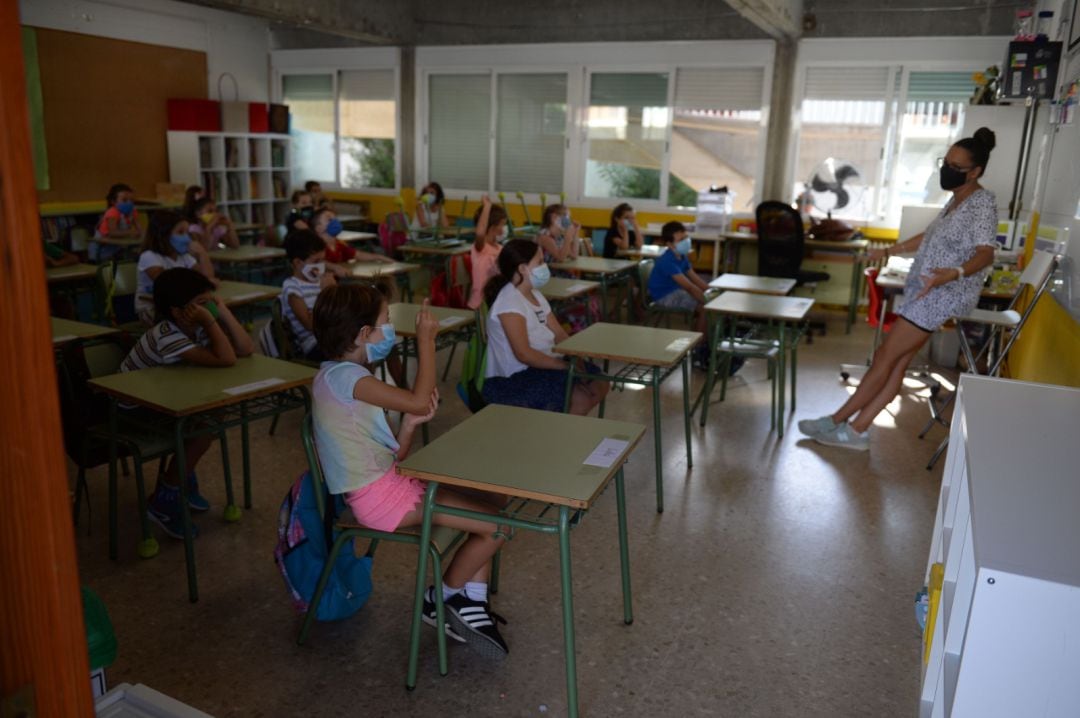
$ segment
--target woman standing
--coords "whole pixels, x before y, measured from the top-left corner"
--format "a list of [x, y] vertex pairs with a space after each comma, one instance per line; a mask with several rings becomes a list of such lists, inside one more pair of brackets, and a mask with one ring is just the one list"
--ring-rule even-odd
[[953, 197], [923, 233], [887, 249], [871, 251], [869, 261], [876, 261], [894, 254], [917, 251], [904, 290], [905, 302], [899, 310], [899, 317], [883, 343], [875, 352], [871, 366], [855, 392], [842, 407], [830, 416], [799, 421], [799, 431], [821, 444], [862, 451], [869, 450], [869, 429], [875, 418], [899, 393], [906, 369], [919, 350], [939, 327], [951, 317], [967, 315], [977, 304], [987, 269], [993, 264], [998, 219], [994, 194], [979, 184], [996, 141], [994, 132], [982, 127], [972, 137], [958, 140], [939, 163], [941, 189], [953, 192]]

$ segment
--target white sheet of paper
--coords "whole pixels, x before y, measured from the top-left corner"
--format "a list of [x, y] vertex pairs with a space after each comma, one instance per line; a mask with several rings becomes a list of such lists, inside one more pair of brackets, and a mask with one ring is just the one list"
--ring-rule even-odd
[[584, 464], [603, 468], [607, 468], [611, 466], [625, 450], [629, 443], [628, 441], [609, 438], [604, 438], [583, 462]]
[[450, 316], [444, 318], [439, 322], [440, 326], [451, 326], [463, 322], [465, 318], [458, 316]]
[[665, 347], [665, 351], [676, 353], [684, 351], [692, 342], [692, 339], [688, 337], [685, 337], [675, 340]]
[[237, 395], [255, 391], [277, 384], [283, 383], [284, 380], [279, 378], [270, 378], [224, 389], [223, 392], [232, 395]]

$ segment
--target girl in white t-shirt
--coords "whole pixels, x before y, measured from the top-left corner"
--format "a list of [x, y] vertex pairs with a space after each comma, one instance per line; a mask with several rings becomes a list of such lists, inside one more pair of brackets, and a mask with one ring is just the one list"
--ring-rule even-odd
[[[568, 365], [567, 361], [555, 354], [553, 347], [569, 337], [553, 314], [548, 302], [539, 290], [547, 283], [550, 273], [537, 244], [529, 240], [515, 239], [504, 245], [497, 261], [498, 274], [485, 286], [486, 299], [491, 307], [487, 325], [488, 339], [487, 363], [483, 395], [489, 403], [505, 404], [552, 411], [563, 411]], [[606, 382], [578, 379], [572, 391], [569, 412], [584, 416], [603, 400], [610, 388]], [[589, 362], [577, 368], [597, 374], [599, 369]]]
[[193, 243], [189, 231], [189, 223], [177, 213], [169, 211], [155, 212], [151, 217], [137, 265], [137, 282], [135, 302], [135, 309], [141, 321], [149, 327], [155, 323], [153, 292], [154, 280], [165, 270], [175, 268], [195, 269], [204, 275], [216, 287], [221, 283], [215, 278], [213, 266], [205, 249], [198, 243]]

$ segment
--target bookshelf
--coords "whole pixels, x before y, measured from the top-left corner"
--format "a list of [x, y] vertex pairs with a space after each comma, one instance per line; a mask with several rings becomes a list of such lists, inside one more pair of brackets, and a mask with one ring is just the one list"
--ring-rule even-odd
[[290, 182], [293, 161], [289, 135], [261, 133], [212, 133], [169, 131], [167, 135], [168, 152], [171, 182], [203, 186], [215, 200], [220, 210], [226, 211], [234, 222], [259, 224], [269, 226], [283, 223], [289, 208]]
[[965, 375], [960, 380], [927, 569], [928, 586], [941, 585], [937, 601], [931, 600], [932, 619], [927, 622], [928, 655], [923, 664], [920, 709], [922, 718], [982, 718], [986, 716], [1074, 716], [1080, 701], [1080, 643], [1077, 639], [1080, 628], [1080, 480], [1077, 473], [1076, 440], [1080, 411], [1080, 389]]

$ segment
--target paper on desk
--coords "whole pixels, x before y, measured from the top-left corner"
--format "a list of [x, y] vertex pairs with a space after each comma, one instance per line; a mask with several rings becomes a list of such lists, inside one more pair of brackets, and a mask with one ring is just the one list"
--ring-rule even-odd
[[447, 326], [452, 326], [459, 323], [463, 322], [464, 318], [460, 316], [448, 316], [439, 321], [440, 326], [446, 327]]
[[693, 341], [693, 339], [689, 337], [684, 337], [675, 340], [665, 347], [665, 351], [676, 353], [684, 351]]
[[568, 292], [574, 292], [583, 291], [591, 289], [593, 285], [588, 283], [583, 283], [579, 282], [568, 286], [567, 289]]
[[269, 378], [266, 379], [224, 389], [223, 393], [234, 395], [238, 395], [255, 391], [281, 383], [285, 380], [278, 378]]
[[604, 438], [583, 462], [584, 464], [603, 468], [607, 468], [613, 465], [613, 464], [625, 450], [629, 443], [628, 441], [609, 438]]

